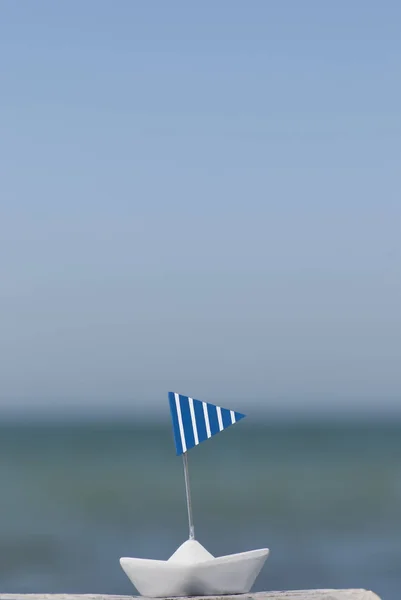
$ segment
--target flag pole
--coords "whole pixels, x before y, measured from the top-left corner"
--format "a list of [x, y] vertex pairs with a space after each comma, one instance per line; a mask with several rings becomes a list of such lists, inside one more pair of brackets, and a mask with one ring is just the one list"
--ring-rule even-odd
[[184, 475], [185, 480], [186, 496], [188, 516], [189, 530], [189, 539], [194, 541], [195, 537], [192, 511], [192, 507], [190, 485], [189, 477], [188, 464], [187, 451], [182, 454], [183, 457]]

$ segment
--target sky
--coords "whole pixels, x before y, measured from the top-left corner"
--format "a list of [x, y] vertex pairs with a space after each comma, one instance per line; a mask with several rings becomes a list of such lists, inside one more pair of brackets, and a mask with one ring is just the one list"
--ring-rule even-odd
[[186, 1], [2, 0], [0, 7], [0, 410], [118, 411], [128, 409], [155, 415], [164, 410], [169, 390], [246, 412], [251, 405], [272, 412], [401, 411], [401, 201], [400, 196], [401, 100], [400, 2], [293, 0], [282, 2], [223, 0]]

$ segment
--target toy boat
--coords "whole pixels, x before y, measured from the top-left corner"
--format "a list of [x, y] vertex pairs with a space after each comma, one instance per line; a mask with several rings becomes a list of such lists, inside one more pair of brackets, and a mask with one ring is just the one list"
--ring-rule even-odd
[[183, 543], [167, 561], [125, 557], [120, 559], [120, 565], [141, 596], [154, 597], [167, 597], [222, 595], [248, 593], [251, 589], [264, 564], [270, 550], [266, 548], [218, 557], [214, 557], [195, 539], [188, 471], [187, 451], [245, 417], [245, 415], [207, 403], [174, 393], [169, 393], [170, 406], [177, 454], [183, 456], [189, 526], [189, 540]]
[[269, 553], [268, 548], [214, 558], [197, 540], [188, 540], [166, 561], [141, 559], [135, 558], [121, 558], [120, 563], [124, 571], [140, 594], [144, 596], [156, 598], [163, 597], [219, 595], [248, 593], [253, 585]]

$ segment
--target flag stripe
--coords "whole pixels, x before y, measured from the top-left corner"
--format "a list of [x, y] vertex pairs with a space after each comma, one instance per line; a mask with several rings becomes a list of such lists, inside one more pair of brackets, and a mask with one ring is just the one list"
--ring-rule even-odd
[[217, 413], [218, 422], [219, 426], [219, 431], [221, 431], [224, 429], [222, 417], [222, 411], [221, 407], [216, 407]]
[[210, 438], [212, 434], [211, 433], [209, 418], [208, 411], [208, 407], [206, 403], [204, 401], [203, 403], [203, 408], [205, 420], [206, 430], [207, 434], [207, 438]]
[[183, 451], [182, 447], [180, 430], [178, 421], [177, 406], [176, 408], [175, 394], [169, 392], [170, 409], [173, 425], [173, 431], [176, 448], [177, 455], [181, 455]]
[[231, 410], [230, 412], [231, 418], [231, 423], [234, 424], [235, 424], [236, 421], [235, 412]]
[[206, 428], [206, 424], [204, 412], [203, 407], [203, 403], [195, 399], [193, 402], [198, 435], [199, 443], [205, 441], [208, 437]]
[[222, 408], [221, 411], [222, 414], [223, 428], [224, 429], [228, 427], [232, 424], [230, 410], [229, 410]]
[[237, 422], [246, 417], [245, 416], [245, 415], [241, 413], [235, 412], [235, 422]]
[[189, 397], [188, 399], [189, 403], [190, 412], [191, 418], [194, 437], [194, 441], [195, 445], [199, 445], [199, 440], [198, 435], [197, 426], [194, 408], [194, 404], [193, 399]]
[[187, 451], [185, 436], [184, 432], [182, 416], [181, 411], [180, 399], [179, 394], [175, 393], [174, 396], [175, 396], [175, 400], [177, 412], [179, 428], [181, 440], [182, 450], [183, 453]]
[[180, 402], [183, 427], [185, 438], [185, 442], [187, 450], [191, 448], [195, 445], [195, 440], [192, 422], [189, 403], [189, 398], [185, 396], [179, 395]]
[[216, 434], [220, 431], [218, 422], [216, 406], [211, 404], [207, 404], [208, 413], [209, 417], [210, 428], [212, 436]]

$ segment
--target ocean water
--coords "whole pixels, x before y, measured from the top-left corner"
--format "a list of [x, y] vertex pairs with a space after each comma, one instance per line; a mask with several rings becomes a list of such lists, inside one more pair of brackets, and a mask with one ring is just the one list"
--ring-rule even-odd
[[[258, 590], [343, 587], [370, 588], [382, 595], [384, 600], [399, 600], [401, 592], [401, 423], [280, 423], [249, 426], [244, 422], [192, 450], [189, 454], [196, 536], [215, 556], [269, 546], [271, 554], [255, 586]], [[124, 423], [28, 424], [3, 425], [0, 429], [0, 592], [58, 592], [131, 594], [135, 591], [118, 564], [120, 555], [166, 559], [187, 537], [186, 505], [181, 459], [176, 457], [169, 424], [145, 425], [128, 421]]]

